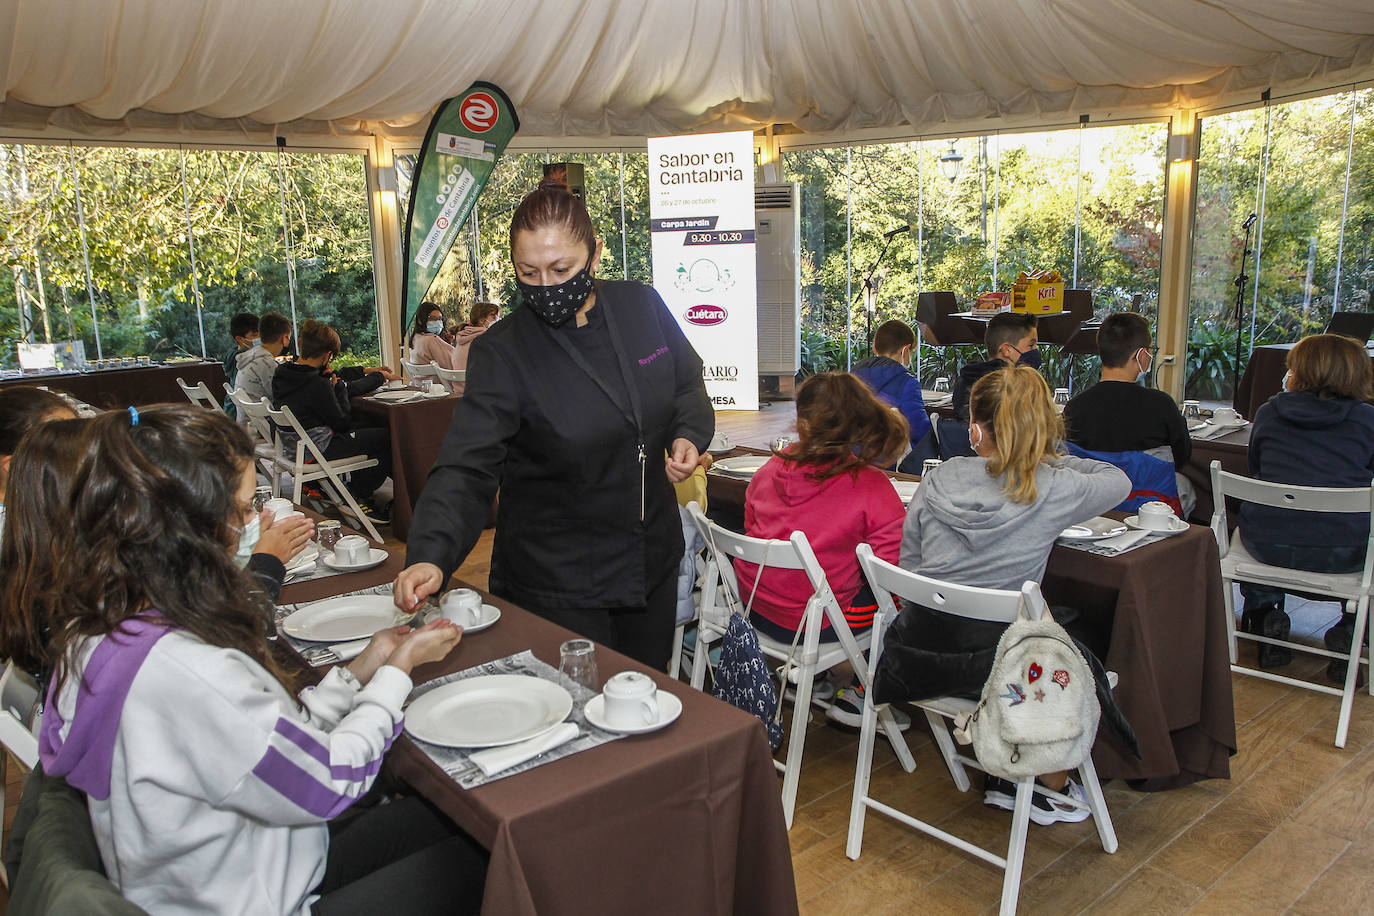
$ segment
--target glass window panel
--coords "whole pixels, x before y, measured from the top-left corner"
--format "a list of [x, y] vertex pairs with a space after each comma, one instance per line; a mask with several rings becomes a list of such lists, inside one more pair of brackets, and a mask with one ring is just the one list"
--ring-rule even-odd
[[[1290, 342], [1323, 329], [1332, 312], [1350, 129], [1350, 91], [1270, 106], [1266, 157], [1265, 109], [1226, 113], [1203, 119], [1190, 302], [1190, 334], [1186, 396], [1207, 399], [1231, 398], [1237, 332], [1234, 279], [1240, 272], [1245, 236], [1243, 222], [1250, 212], [1262, 213], [1262, 222], [1256, 224], [1246, 269], [1251, 281], [1245, 287], [1241, 363], [1246, 362], [1253, 326], [1255, 345]], [[1361, 250], [1359, 219], [1368, 213], [1365, 168], [1351, 171], [1351, 215], [1345, 226], [1353, 260]], [[1343, 284], [1342, 302], [1368, 301], [1357, 297], [1369, 284], [1353, 270], [1351, 287]], [[1371, 128], [1356, 114], [1357, 157], [1368, 155], [1358, 144], [1359, 133]]]
[[1350, 186], [1344, 237], [1338, 308], [1342, 310], [1370, 311], [1374, 288], [1374, 88], [1358, 90], [1354, 129], [1353, 152], [1349, 176]]

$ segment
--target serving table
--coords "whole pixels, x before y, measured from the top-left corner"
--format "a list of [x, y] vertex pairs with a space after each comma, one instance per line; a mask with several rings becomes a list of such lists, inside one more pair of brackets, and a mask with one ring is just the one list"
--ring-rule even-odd
[[[387, 771], [447, 814], [491, 853], [483, 903], [485, 914], [574, 914], [593, 913], [796, 914], [798, 910], [791, 858], [776, 775], [762, 724], [754, 717], [599, 645], [596, 657], [601, 680], [630, 668], [645, 673], [680, 699], [684, 710], [674, 723], [657, 732], [625, 738], [465, 791], [403, 733], [387, 757]], [[528, 649], [557, 668], [560, 644], [576, 635], [510, 603], [483, 593], [484, 600], [501, 608], [502, 618], [489, 629], [467, 635], [447, 658], [414, 671], [415, 684]], [[386, 563], [371, 570], [285, 586], [280, 604], [311, 601], [392, 581], [404, 560], [395, 549]]]
[[404, 541], [412, 523], [415, 509], [429, 472], [437, 460], [441, 446], [460, 396], [451, 394], [441, 397], [425, 397], [403, 402], [390, 401], [371, 396], [352, 399], [350, 406], [357, 425], [368, 425], [389, 428], [392, 458], [393, 502], [391, 508], [391, 527], [396, 537]]
[[88, 372], [55, 372], [27, 374], [20, 377], [0, 381], [0, 387], [17, 386], [41, 386], [66, 393], [81, 401], [101, 409], [116, 409], [160, 403], [187, 404], [187, 398], [176, 382], [178, 376], [192, 386], [204, 381], [214, 397], [221, 400], [225, 397], [223, 386], [227, 378], [221, 362], [207, 360], [180, 364], [93, 370]]

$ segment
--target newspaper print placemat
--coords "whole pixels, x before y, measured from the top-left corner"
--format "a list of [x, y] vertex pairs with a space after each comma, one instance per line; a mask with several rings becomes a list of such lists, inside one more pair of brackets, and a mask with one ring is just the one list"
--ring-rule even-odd
[[511, 776], [592, 748], [625, 736], [604, 731], [590, 724], [585, 717], [585, 706], [597, 693], [573, 681], [558, 670], [536, 658], [530, 650], [525, 651], [429, 681], [414, 688], [407, 703], [442, 685], [474, 677], [506, 674], [523, 675], [551, 681], [567, 689], [573, 698], [573, 708], [567, 720], [576, 724], [580, 731], [576, 738], [533, 759], [488, 777], [468, 759], [469, 749], [447, 747], [431, 744], [410, 736], [412, 741], [464, 789], [469, 789]]
[[1109, 557], [1120, 556], [1145, 546], [1164, 540], [1169, 535], [1157, 534], [1148, 534], [1133, 543], [1122, 546], [1111, 544], [1117, 538], [1110, 538], [1100, 541], [1086, 541], [1071, 539], [1057, 539], [1056, 544], [1071, 549]]

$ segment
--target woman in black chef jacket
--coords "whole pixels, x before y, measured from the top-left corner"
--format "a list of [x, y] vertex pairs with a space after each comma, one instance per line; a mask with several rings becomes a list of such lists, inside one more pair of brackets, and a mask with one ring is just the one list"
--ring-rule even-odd
[[510, 231], [511, 253], [523, 305], [472, 343], [464, 395], [453, 412], [450, 429], [418, 503], [407, 546], [407, 565], [395, 582], [395, 603], [407, 612], [438, 591], [476, 543], [499, 487], [500, 497], [489, 590], [545, 618], [662, 671], [671, 652], [678, 566], [684, 547], [672, 483], [688, 477], [714, 432], [714, 414], [702, 382], [702, 362], [654, 289], [638, 283], [594, 280], [602, 249], [583, 203], [555, 179], [546, 179], [515, 211]]

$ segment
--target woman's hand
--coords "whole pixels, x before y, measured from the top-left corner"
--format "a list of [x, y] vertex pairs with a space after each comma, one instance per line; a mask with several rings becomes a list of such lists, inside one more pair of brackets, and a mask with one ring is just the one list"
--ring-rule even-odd
[[443, 583], [443, 572], [434, 564], [421, 562], [406, 568], [398, 576], [393, 586], [393, 601], [400, 611], [413, 613], [424, 600], [438, 591]]
[[409, 674], [415, 666], [444, 659], [461, 639], [462, 629], [446, 619], [438, 618], [410, 633], [383, 663]]
[[379, 373], [388, 381], [395, 380], [398, 376], [393, 370], [386, 366], [381, 366], [367, 369], [369, 373], [374, 372]]
[[307, 517], [293, 517], [277, 521], [271, 511], [265, 510], [260, 515], [261, 534], [258, 543], [254, 549], [254, 553], [269, 554], [286, 564], [304, 548], [314, 531], [314, 523]]
[[666, 461], [666, 472], [669, 480], [674, 483], [681, 482], [693, 473], [699, 462], [699, 454], [695, 445], [688, 439], [679, 437], [673, 441], [671, 449]]
[[373, 635], [366, 648], [347, 666], [361, 684], [366, 685], [379, 667], [386, 663], [388, 659], [411, 633], [412, 629], [407, 624], [378, 631]]

